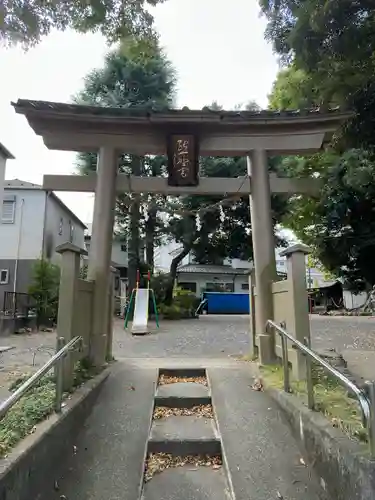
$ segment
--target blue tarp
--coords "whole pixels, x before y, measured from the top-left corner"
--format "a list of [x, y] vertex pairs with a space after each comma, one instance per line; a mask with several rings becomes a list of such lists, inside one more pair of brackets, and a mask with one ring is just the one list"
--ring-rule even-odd
[[207, 299], [207, 314], [249, 314], [249, 293], [215, 292], [204, 292], [203, 297]]

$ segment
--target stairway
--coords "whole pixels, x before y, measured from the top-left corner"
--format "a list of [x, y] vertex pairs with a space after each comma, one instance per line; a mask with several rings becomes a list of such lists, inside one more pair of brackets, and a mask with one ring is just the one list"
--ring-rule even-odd
[[205, 369], [165, 369], [159, 371], [159, 383], [156, 391], [153, 418], [148, 442], [145, 472], [145, 482], [142, 495], [142, 500], [172, 500], [178, 498], [190, 498], [226, 500], [232, 496], [222, 464], [221, 443], [213, 411], [212, 402]]
[[193, 361], [180, 358], [152, 358], [140, 360], [132, 359], [117, 362], [98, 399], [96, 404], [72, 446], [71, 456], [64, 458], [53, 477], [48, 477], [37, 493], [30, 495], [30, 500], [282, 500], [328, 500], [326, 495], [313, 471], [307, 466], [287, 424], [277, 406], [266, 393], [252, 391], [253, 380], [247, 363], [220, 359], [204, 359]]

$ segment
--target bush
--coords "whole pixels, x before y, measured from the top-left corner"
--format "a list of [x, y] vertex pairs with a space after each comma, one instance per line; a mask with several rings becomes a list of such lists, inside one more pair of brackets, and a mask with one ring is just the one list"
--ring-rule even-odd
[[166, 291], [170, 281], [170, 275], [167, 273], [161, 273], [151, 277], [150, 284], [150, 288], [154, 291], [156, 302], [158, 306], [164, 303], [166, 294]]
[[57, 318], [59, 293], [60, 271], [59, 267], [53, 264], [47, 260], [42, 258], [35, 263], [33, 269], [32, 282], [29, 288], [29, 293], [33, 298], [35, 302], [35, 306], [37, 317], [37, 323], [38, 327], [43, 324], [47, 324], [51, 322], [56, 322]]
[[184, 314], [187, 312], [183, 310], [178, 306], [174, 304], [173, 304], [169, 306], [164, 304], [161, 304], [159, 308], [159, 314], [163, 315], [163, 319], [175, 320], [184, 318]]

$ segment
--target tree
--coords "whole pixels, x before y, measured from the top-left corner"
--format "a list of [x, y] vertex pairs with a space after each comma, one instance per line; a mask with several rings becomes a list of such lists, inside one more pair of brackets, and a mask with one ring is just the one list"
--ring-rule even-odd
[[[260, 0], [261, 7], [268, 20], [266, 38], [272, 42], [276, 52], [284, 63], [293, 64], [292, 71], [294, 77], [298, 76], [296, 72], [303, 71], [303, 90], [296, 91], [299, 96], [303, 94], [309, 100], [312, 85], [314, 98], [318, 94], [318, 99], [312, 100], [322, 108], [338, 105], [354, 110], [354, 116], [345, 129], [345, 133], [340, 142], [340, 148], [371, 148], [375, 147], [373, 130], [375, 123], [375, 83], [373, 77], [375, 70], [375, 5], [371, 0], [354, 1], [350, 0], [305, 0]], [[287, 95], [296, 94], [294, 88], [286, 89]], [[281, 74], [278, 78], [279, 83], [285, 75]]]
[[[315, 157], [313, 165], [319, 169], [322, 182], [322, 189], [318, 200], [308, 206], [297, 199], [293, 200], [291, 205], [293, 216], [289, 220], [289, 225], [306, 243], [315, 247], [317, 256], [326, 269], [343, 278], [353, 291], [357, 291], [371, 288], [375, 283], [375, 270], [373, 264], [373, 257], [375, 250], [375, 221], [374, 217], [375, 209], [375, 154], [362, 150], [351, 150], [341, 155], [330, 154], [329, 158], [325, 153]], [[310, 170], [309, 159], [299, 159], [299, 169]]]
[[29, 288], [29, 293], [35, 301], [36, 306], [37, 322], [38, 327], [43, 324], [45, 325], [51, 322], [57, 321], [58, 301], [59, 293], [60, 271], [59, 267], [47, 260], [42, 258], [35, 263], [33, 268], [31, 284]]
[[[347, 12], [348, 2], [340, 3], [341, 13], [332, 2], [325, 2], [326, 10], [321, 10], [322, 2], [309, 2], [297, 3], [281, 1], [278, 8], [275, 3], [268, 2], [266, 9], [269, 20], [267, 35], [274, 39], [274, 46], [282, 57], [287, 56], [293, 61], [290, 66], [279, 73], [269, 99], [271, 109], [279, 109], [348, 104], [356, 113], [335, 139], [331, 149], [308, 158], [300, 157], [285, 158], [278, 161], [278, 168], [284, 175], [321, 177], [323, 187], [318, 199], [295, 196], [290, 199], [289, 215], [283, 221], [305, 242], [314, 248], [317, 255], [327, 269], [344, 278], [354, 291], [372, 285], [373, 279], [366, 249], [372, 248], [372, 237], [368, 232], [373, 223], [368, 197], [372, 191], [371, 180], [375, 167], [373, 159], [375, 112], [375, 87], [371, 76], [374, 68], [374, 59], [368, 51], [374, 49], [373, 38], [354, 43], [359, 35], [363, 35], [373, 21], [364, 12], [355, 23], [352, 16], [339, 17]], [[342, 37], [320, 28], [323, 17], [328, 26], [340, 26]], [[315, 9], [310, 22], [306, 17], [306, 10]], [[349, 2], [358, 6], [357, 14], [366, 3]], [[367, 181], [362, 187], [358, 185], [358, 179]], [[320, 40], [323, 45], [316, 48], [316, 40]], [[324, 51], [324, 47], [330, 46], [330, 51]], [[348, 216], [355, 213], [357, 217]]]
[[111, 43], [130, 35], [143, 36], [155, 36], [152, 29], [153, 18], [147, 8], [161, 3], [165, 0], [56, 0], [52, 1], [38, 0], [3, 0], [0, 10], [0, 41], [8, 45], [22, 44], [26, 48], [36, 44], [53, 29], [64, 30], [70, 28], [82, 33], [100, 31], [106, 38]]
[[[157, 40], [144, 38], [140, 39], [127, 38], [120, 46], [106, 56], [103, 67], [89, 73], [84, 82], [84, 89], [73, 98], [76, 103], [107, 107], [114, 106], [128, 108], [138, 106], [149, 108], [172, 106], [174, 101], [175, 77], [172, 66], [161, 50]], [[158, 215], [157, 206], [162, 205], [161, 196], [154, 196], [125, 193], [117, 197], [116, 210], [116, 221], [117, 233], [128, 239], [129, 273], [129, 287], [135, 288], [136, 274], [143, 260], [143, 249], [146, 248], [148, 267], [153, 268], [154, 247], [163, 224]], [[161, 157], [137, 157], [124, 153], [119, 160], [119, 172], [145, 176], [155, 176], [165, 173], [165, 160]], [[96, 153], [83, 153], [78, 156], [78, 170], [82, 175], [96, 170]]]
[[[222, 264], [225, 258], [235, 258], [250, 260], [252, 256], [251, 226], [249, 200], [248, 196], [233, 196], [226, 198], [219, 196], [186, 196], [176, 199], [173, 214], [169, 219], [167, 229], [172, 239], [181, 244], [180, 253], [173, 258], [170, 269], [170, 284], [166, 294], [167, 304], [172, 298], [173, 286], [176, 276], [178, 266], [191, 251], [198, 263], [207, 264]], [[208, 177], [231, 177], [246, 176], [246, 162], [244, 158], [204, 157], [200, 159], [200, 175]], [[285, 200], [278, 196], [272, 196], [272, 202], [274, 226], [280, 222], [287, 205]], [[283, 240], [275, 236], [277, 244], [284, 244]], [[269, 169], [272, 170], [272, 162]]]

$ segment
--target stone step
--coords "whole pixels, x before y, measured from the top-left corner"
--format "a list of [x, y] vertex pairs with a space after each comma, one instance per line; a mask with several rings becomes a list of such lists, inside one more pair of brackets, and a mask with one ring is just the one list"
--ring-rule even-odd
[[186, 367], [178, 368], [159, 368], [159, 376], [178, 377], [206, 377], [206, 369], [199, 367]]
[[195, 467], [192, 465], [187, 465], [180, 467], [170, 468], [161, 473], [157, 474], [149, 481], [145, 483], [141, 500], [224, 500], [228, 500], [231, 496], [228, 488], [225, 474], [222, 468], [215, 470], [210, 467]]
[[148, 453], [169, 453], [175, 456], [198, 455], [221, 455], [221, 445], [214, 419], [209, 419], [197, 416], [171, 416], [158, 420], [154, 420], [152, 426], [148, 446]]
[[211, 396], [209, 388], [203, 384], [192, 382], [176, 382], [176, 383], [160, 385], [158, 386], [155, 398], [155, 406], [165, 406], [171, 408], [190, 408], [194, 406], [209, 404], [211, 403]]

